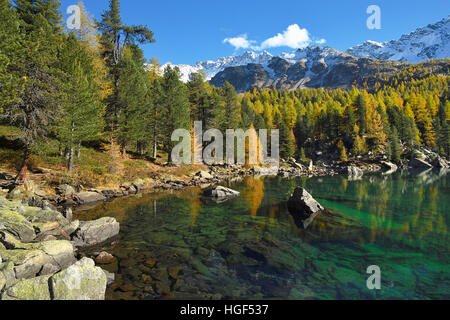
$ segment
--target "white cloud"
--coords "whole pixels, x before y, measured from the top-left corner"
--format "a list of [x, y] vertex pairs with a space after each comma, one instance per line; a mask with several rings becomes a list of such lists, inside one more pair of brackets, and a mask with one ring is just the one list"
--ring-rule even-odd
[[266, 40], [261, 44], [261, 48], [263, 49], [277, 47], [285, 47], [283, 46], [289, 47], [295, 49], [299, 48], [303, 48], [309, 45], [311, 41], [307, 29], [302, 29], [296, 24], [294, 24], [289, 26], [283, 33], [279, 33], [275, 36]]
[[307, 29], [305, 28], [300, 28], [298, 24], [291, 24], [285, 31], [263, 41], [260, 45], [256, 45], [257, 41], [252, 40], [248, 40], [247, 33], [233, 38], [227, 38], [223, 40], [223, 43], [228, 43], [232, 45], [236, 49], [246, 49], [250, 48], [257, 51], [269, 48], [282, 47], [289, 47], [295, 49], [304, 48], [313, 43], [320, 45], [326, 44], [326, 39], [312, 40]]
[[247, 39], [247, 34], [244, 34], [237, 37], [231, 38], [227, 38], [223, 40], [223, 43], [228, 43], [232, 45], [236, 49], [246, 49], [251, 47], [253, 43], [257, 42], [256, 41], [250, 40]]

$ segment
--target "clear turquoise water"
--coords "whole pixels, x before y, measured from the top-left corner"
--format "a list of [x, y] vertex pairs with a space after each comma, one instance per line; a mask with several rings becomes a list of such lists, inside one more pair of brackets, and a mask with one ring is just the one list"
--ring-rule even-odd
[[[360, 181], [349, 181], [343, 177], [303, 178], [285, 179], [276, 177], [250, 178], [228, 185], [241, 192], [241, 197], [219, 204], [202, 197], [200, 189], [194, 188], [179, 192], [167, 192], [120, 199], [77, 214], [78, 218], [87, 220], [105, 216], [115, 216], [121, 223], [120, 240], [111, 247], [95, 248], [90, 251], [106, 250], [117, 257], [117, 262], [102, 267], [117, 273], [117, 280], [108, 291], [107, 298], [112, 299], [434, 299], [450, 299], [449, 246], [450, 176], [436, 173], [417, 175], [398, 173], [391, 176], [369, 176]], [[285, 203], [296, 186], [304, 186], [330, 212], [318, 216], [306, 230], [297, 228]], [[381, 290], [369, 290], [365, 282], [369, 276], [366, 272], [369, 265], [378, 265], [381, 270]]]

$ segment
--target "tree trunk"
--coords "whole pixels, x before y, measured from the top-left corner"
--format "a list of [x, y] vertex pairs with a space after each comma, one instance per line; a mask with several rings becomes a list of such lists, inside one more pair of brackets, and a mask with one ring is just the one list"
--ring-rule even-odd
[[123, 143], [121, 148], [122, 150], [122, 155], [123, 159], [126, 159], [124, 160], [128, 159], [127, 152], [127, 148], [125, 143]]
[[67, 155], [68, 165], [67, 165], [69, 174], [71, 172], [73, 167], [74, 149], [74, 141], [73, 136], [75, 125], [74, 121], [72, 121], [70, 145], [67, 149]]
[[72, 144], [69, 148], [68, 157], [68, 172], [70, 173], [72, 171], [73, 165], [74, 152], [74, 148]]
[[25, 180], [28, 167], [29, 160], [30, 154], [28, 147], [25, 147], [21, 168], [18, 173], [15, 179], [15, 184], [20, 183], [20, 184], [24, 183]]
[[153, 158], [156, 159], [157, 157], [157, 138], [155, 133], [154, 137], [153, 148]]
[[78, 158], [80, 158], [81, 154], [81, 143], [79, 143], [77, 147], [76, 156]]

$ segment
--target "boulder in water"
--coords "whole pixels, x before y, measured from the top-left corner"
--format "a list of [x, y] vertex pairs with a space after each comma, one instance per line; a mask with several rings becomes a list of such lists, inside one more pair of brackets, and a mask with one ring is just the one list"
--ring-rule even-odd
[[291, 196], [288, 202], [288, 209], [294, 218], [296, 222], [296, 224], [300, 227], [306, 228], [313, 220], [319, 213], [325, 210], [323, 206], [314, 199], [308, 191], [301, 187], [297, 187], [294, 192]]
[[235, 197], [240, 195], [240, 192], [221, 186], [216, 186], [218, 187], [209, 188], [204, 191], [204, 195], [210, 197], [218, 199], [222, 199], [226, 198]]

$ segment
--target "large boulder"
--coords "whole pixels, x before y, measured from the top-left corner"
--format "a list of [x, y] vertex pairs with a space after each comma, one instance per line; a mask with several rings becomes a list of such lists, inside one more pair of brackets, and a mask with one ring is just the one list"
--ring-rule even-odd
[[423, 160], [418, 158], [414, 158], [414, 159], [410, 161], [409, 165], [413, 168], [418, 169], [423, 169], [427, 170], [428, 169], [432, 169], [433, 167], [431, 164]]
[[0, 208], [0, 231], [4, 231], [9, 233], [13, 235], [17, 238], [24, 242], [28, 242], [33, 240], [36, 236], [35, 231], [32, 224], [22, 215], [15, 211]]
[[297, 225], [306, 228], [319, 213], [325, 210], [323, 206], [322, 206], [312, 197], [310, 193], [303, 188], [297, 187], [292, 195], [288, 201], [288, 209], [291, 214], [294, 218]]
[[1, 296], [1, 300], [51, 300], [51, 296], [49, 286], [49, 281], [50, 275], [29, 279], [21, 280], [11, 287], [6, 290]]
[[204, 191], [204, 195], [210, 197], [218, 199], [228, 198], [231, 197], [235, 197], [240, 195], [240, 192], [221, 186], [216, 186], [218, 187], [209, 188]]
[[55, 275], [50, 278], [50, 283], [52, 290], [54, 300], [104, 300], [107, 283], [107, 279], [106, 275], [101, 268], [97, 267], [92, 259], [84, 258], [65, 270]]
[[92, 203], [97, 202], [105, 201], [107, 199], [106, 198], [102, 193], [96, 192], [81, 192], [77, 194], [76, 197], [77, 198], [79, 203], [84, 204]]
[[97, 220], [84, 222], [80, 222], [79, 228], [74, 234], [72, 239], [76, 245], [81, 247], [85, 246], [89, 246], [102, 243], [118, 234], [120, 229], [120, 224], [113, 218], [109, 217], [105, 217]]
[[43, 209], [35, 207], [25, 207], [21, 213], [33, 226], [38, 232], [42, 233], [62, 228], [69, 224], [69, 220], [64, 217], [61, 213], [55, 210], [47, 209]]
[[11, 250], [2, 251], [2, 259], [8, 263], [13, 263], [13, 266], [16, 279], [29, 279], [38, 276], [48, 275], [59, 271], [67, 267], [75, 262], [74, 250], [73, 246], [69, 241], [61, 240], [56, 240], [54, 241], [48, 241], [40, 243], [26, 244], [15, 244], [15, 248]]

